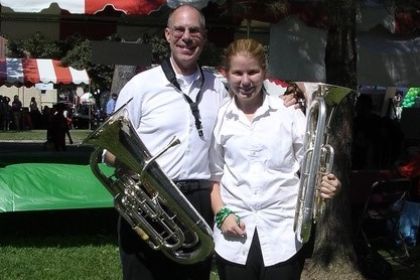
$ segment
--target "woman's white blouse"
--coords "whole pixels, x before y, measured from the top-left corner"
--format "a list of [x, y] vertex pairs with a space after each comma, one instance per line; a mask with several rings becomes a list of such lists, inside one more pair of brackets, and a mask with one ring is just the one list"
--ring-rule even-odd
[[214, 228], [215, 251], [225, 259], [238, 264], [245, 264], [255, 229], [257, 229], [262, 251], [265, 267], [288, 260], [303, 246], [295, 237], [293, 229], [293, 223], [299, 185], [299, 179], [297, 174], [303, 154], [303, 143], [306, 121], [304, 113], [292, 107], [285, 107], [280, 99], [276, 96], [265, 95], [264, 103], [257, 111], [252, 122], [247, 119], [243, 112], [238, 109], [233, 100], [224, 105], [219, 111], [210, 149], [210, 168], [212, 179], [221, 183], [221, 195], [224, 205], [237, 213], [245, 224], [247, 234], [245, 238], [235, 238], [224, 236], [218, 228]]

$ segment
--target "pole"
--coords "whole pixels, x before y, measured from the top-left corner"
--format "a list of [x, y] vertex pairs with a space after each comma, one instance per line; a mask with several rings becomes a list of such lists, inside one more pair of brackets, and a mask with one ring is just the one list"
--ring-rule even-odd
[[88, 110], [89, 127], [89, 130], [93, 129], [91, 127], [91, 121], [92, 123], [91, 116], [91, 109], [92, 105], [90, 103], [88, 106], [89, 109]]

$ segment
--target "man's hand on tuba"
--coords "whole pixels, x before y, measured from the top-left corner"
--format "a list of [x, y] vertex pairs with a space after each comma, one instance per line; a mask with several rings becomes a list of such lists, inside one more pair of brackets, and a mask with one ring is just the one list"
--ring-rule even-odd
[[118, 158], [113, 154], [105, 150], [103, 160], [108, 165], [116, 168], [115, 175], [116, 173], [117, 177], [121, 177], [123, 175], [127, 175], [136, 181], [140, 180], [139, 179], [139, 175], [126, 166], [125, 164], [118, 160]]
[[300, 108], [304, 113], [306, 109], [305, 104], [304, 86], [305, 85], [292, 82], [290, 82], [283, 96], [282, 97], [286, 106], [296, 105], [295, 106], [295, 108]]
[[116, 156], [111, 153], [107, 151], [105, 151], [104, 154], [103, 160], [107, 165], [115, 167], [116, 165]]

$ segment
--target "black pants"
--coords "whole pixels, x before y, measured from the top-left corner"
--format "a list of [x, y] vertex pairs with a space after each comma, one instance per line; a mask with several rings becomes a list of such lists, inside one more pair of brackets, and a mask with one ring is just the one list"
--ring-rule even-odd
[[[191, 265], [185, 265], [177, 263], [167, 258], [159, 251], [152, 250], [147, 243], [142, 240], [132, 229], [130, 225], [120, 216], [118, 224], [119, 246], [124, 280], [165, 280], [169, 279], [174, 280], [205, 280], [209, 279], [210, 275], [212, 256], [205, 261]], [[199, 181], [200, 189], [195, 187], [197, 181], [193, 181], [193, 185], [183, 181], [180, 187], [186, 197], [207, 222], [211, 227], [213, 223], [213, 216], [210, 201], [210, 189], [209, 182]]]
[[238, 279], [245, 280], [299, 280], [304, 264], [304, 257], [301, 251], [299, 252], [289, 260], [271, 266], [265, 267], [263, 261], [262, 254], [257, 231], [255, 232], [247, 260], [246, 265], [242, 265], [230, 262], [217, 255], [216, 258], [219, 275], [220, 280], [234, 280]]

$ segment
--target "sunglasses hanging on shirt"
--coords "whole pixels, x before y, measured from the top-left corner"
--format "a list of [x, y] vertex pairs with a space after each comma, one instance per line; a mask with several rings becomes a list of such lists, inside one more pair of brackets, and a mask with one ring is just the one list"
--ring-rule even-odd
[[173, 69], [169, 57], [162, 62], [161, 66], [164, 72], [166, 77], [170, 83], [176, 87], [183, 94], [184, 98], [188, 103], [190, 107], [192, 113], [195, 120], [195, 125], [197, 130], [200, 137], [203, 137], [203, 131], [198, 105], [201, 100], [203, 94], [202, 90], [204, 83], [204, 76], [201, 67], [199, 67], [200, 71], [201, 79], [201, 83], [199, 91], [196, 97], [196, 101], [195, 102], [187, 95], [182, 91], [176, 77], [175, 73]]

